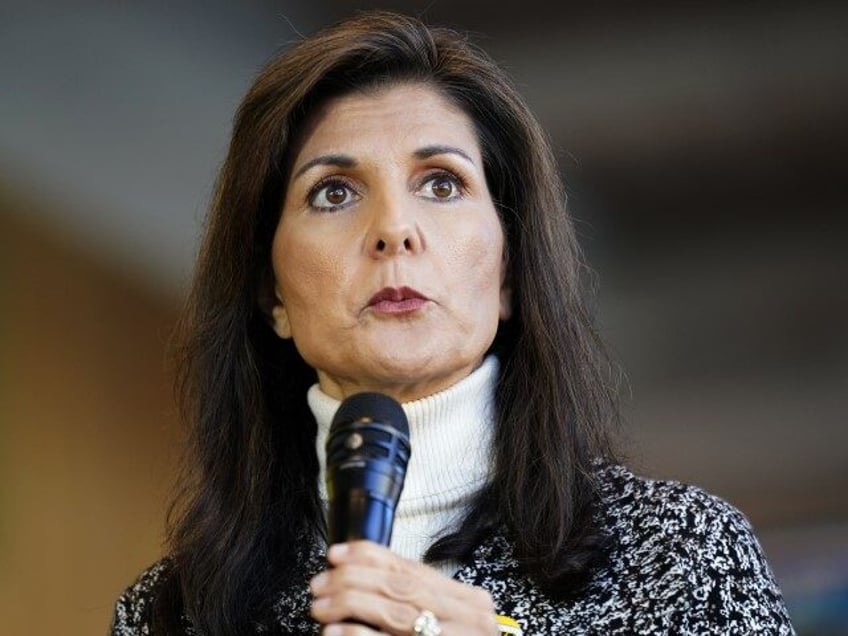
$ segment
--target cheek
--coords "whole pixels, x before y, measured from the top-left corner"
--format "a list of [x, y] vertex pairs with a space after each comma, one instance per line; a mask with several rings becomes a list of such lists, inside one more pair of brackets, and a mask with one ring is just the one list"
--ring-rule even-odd
[[334, 291], [343, 284], [342, 277], [344, 270], [338, 257], [326, 244], [307, 240], [292, 232], [283, 232], [274, 240], [273, 265], [277, 287], [283, 301], [290, 313], [319, 305], [324, 301], [334, 296]]
[[492, 228], [478, 226], [464, 239], [455, 243], [452, 255], [445, 263], [447, 267], [442, 270], [443, 280], [452, 282], [452, 288], [449, 292], [453, 299], [455, 309], [459, 312], [455, 317], [461, 321], [468, 337], [472, 339], [471, 334], [488, 337], [490, 329], [495, 329], [501, 317], [501, 288], [503, 259], [502, 238], [499, 224]]
[[500, 290], [502, 277], [503, 255], [503, 240], [500, 227], [497, 226], [486, 231], [475, 233], [463, 251], [461, 267], [456, 271], [463, 271], [470, 274], [467, 278], [468, 282], [473, 284], [476, 292], [487, 293]]

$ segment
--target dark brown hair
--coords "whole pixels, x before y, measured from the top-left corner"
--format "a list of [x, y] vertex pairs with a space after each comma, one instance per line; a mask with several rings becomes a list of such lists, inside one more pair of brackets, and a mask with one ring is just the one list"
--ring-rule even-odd
[[432, 87], [463, 109], [474, 121], [481, 146], [487, 182], [504, 226], [514, 314], [502, 323], [492, 347], [502, 360], [496, 395], [495, 463], [491, 483], [478, 495], [459, 530], [430, 547], [426, 559], [468, 558], [475, 545], [494, 529], [506, 534], [527, 574], [551, 595], [561, 598], [578, 588], [600, 551], [601, 539], [596, 530], [596, 462], [612, 458], [608, 431], [617, 414], [607, 366], [581, 296], [583, 265], [553, 154], [540, 127], [500, 67], [457, 31], [428, 27], [415, 18], [371, 11], [306, 39], [272, 59], [256, 79], [239, 108], [227, 159], [221, 170], [189, 299], [179, 330], [178, 383], [184, 415], [192, 430], [190, 459], [170, 517], [171, 575], [157, 602], [160, 631], [170, 632], [184, 610], [201, 632], [211, 636], [252, 632], [258, 622], [272, 630], [271, 603], [286, 585], [306, 584], [296, 578], [304, 547], [323, 533], [324, 519], [317, 493], [318, 462], [314, 452], [315, 425], [304, 396], [316, 377], [289, 341], [278, 338], [268, 324], [267, 300], [272, 284], [270, 252], [298, 133], [319, 104], [335, 96], [403, 82], [420, 82]]

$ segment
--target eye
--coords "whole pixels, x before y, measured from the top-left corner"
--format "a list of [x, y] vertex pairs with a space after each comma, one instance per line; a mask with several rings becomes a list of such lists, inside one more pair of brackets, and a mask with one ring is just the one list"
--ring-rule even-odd
[[342, 208], [359, 199], [358, 193], [348, 184], [343, 180], [335, 178], [320, 181], [310, 191], [308, 197], [308, 202], [310, 206], [318, 210], [331, 211]]
[[462, 193], [462, 182], [457, 176], [447, 172], [440, 172], [426, 178], [417, 192], [423, 197], [443, 201], [449, 201], [460, 197]]

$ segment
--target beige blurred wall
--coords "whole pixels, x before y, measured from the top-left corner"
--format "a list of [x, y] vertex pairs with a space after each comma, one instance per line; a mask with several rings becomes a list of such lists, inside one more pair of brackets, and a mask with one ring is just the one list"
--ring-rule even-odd
[[160, 555], [165, 502], [176, 459], [178, 433], [164, 349], [175, 314], [173, 303], [89, 256], [46, 227], [31, 223], [33, 204], [0, 191], [0, 427], [0, 612], [3, 634], [74, 635], [106, 633], [114, 600], [142, 568]]

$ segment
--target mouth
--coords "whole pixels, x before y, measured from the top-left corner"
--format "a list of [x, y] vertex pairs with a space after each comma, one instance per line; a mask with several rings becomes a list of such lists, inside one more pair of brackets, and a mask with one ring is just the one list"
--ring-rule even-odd
[[413, 288], [404, 286], [399, 288], [391, 287], [387, 287], [382, 289], [372, 296], [368, 303], [367, 307], [379, 313], [391, 314], [408, 313], [415, 311], [423, 307], [430, 299]]

